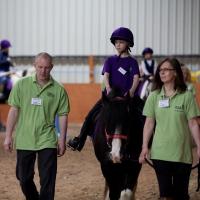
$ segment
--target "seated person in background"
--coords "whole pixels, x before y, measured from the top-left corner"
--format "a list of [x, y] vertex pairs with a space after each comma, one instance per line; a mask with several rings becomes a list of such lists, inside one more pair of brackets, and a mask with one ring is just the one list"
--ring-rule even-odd
[[184, 80], [187, 86], [187, 90], [193, 92], [191, 93], [195, 96], [196, 93], [194, 85], [192, 83], [191, 78], [191, 74], [189, 68], [187, 68], [187, 66], [185, 64], [181, 63], [181, 67], [183, 74]]
[[153, 49], [152, 49], [148, 47], [144, 49], [142, 53], [143, 59], [141, 62], [140, 67], [139, 65], [140, 73], [141, 77], [145, 79], [145, 78], [149, 77], [151, 79], [153, 78], [156, 70], [156, 64], [154, 59], [153, 58]]
[[153, 58], [153, 49], [152, 49], [148, 47], [144, 49], [142, 53], [143, 59], [139, 67], [140, 71], [141, 80], [140, 84], [139, 89], [140, 98], [144, 100], [147, 98], [151, 90], [152, 85], [151, 82], [153, 81], [155, 72], [156, 70], [156, 64]]

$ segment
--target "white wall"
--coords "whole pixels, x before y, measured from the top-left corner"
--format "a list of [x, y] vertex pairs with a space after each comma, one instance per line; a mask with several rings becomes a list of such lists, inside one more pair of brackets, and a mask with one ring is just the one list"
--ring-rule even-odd
[[182, 55], [200, 55], [200, 0], [0, 0], [0, 39], [6, 38], [10, 39], [13, 45], [11, 52], [15, 56], [21, 56], [34, 55], [41, 51], [46, 51], [54, 55], [102, 55], [113, 54], [113, 48], [109, 40], [110, 35], [115, 28], [121, 26], [129, 27], [133, 31], [135, 38], [135, 45], [133, 53], [139, 55], [145, 46], [152, 46], [156, 55], [169, 55], [173, 54]]
[[[54, 66], [53, 71], [52, 69], [51, 75], [58, 81], [62, 83], [90, 83], [90, 68], [85, 59], [79, 59], [78, 61], [75, 57], [74, 59], [68, 60], [57, 59]], [[178, 60], [182, 63], [183, 63], [189, 68], [193, 71], [196, 71], [200, 70], [200, 59], [198, 58], [194, 58], [190, 59], [186, 57], [177, 57]], [[102, 72], [103, 64], [106, 58], [101, 58], [103, 59], [96, 60], [93, 73], [94, 73], [94, 82], [97, 83], [101, 83], [102, 81]], [[25, 63], [21, 62], [22, 63], [16, 63], [15, 71], [20, 72], [25, 69], [29, 71], [30, 71], [31, 67], [33, 67], [32, 64], [28, 64], [26, 61]], [[161, 57], [158, 57], [156, 58], [155, 59], [156, 63], [158, 63], [165, 58]], [[139, 59], [138, 57], [138, 63], [141, 63], [141, 58]], [[61, 60], [63, 62], [58, 62]]]

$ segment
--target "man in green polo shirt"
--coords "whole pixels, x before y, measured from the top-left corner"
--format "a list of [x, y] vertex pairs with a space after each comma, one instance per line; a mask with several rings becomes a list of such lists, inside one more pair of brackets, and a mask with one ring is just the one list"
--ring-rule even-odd
[[[57, 168], [57, 155], [61, 156], [64, 155], [66, 146], [66, 138], [68, 115], [70, 108], [67, 93], [63, 87], [51, 77], [50, 73], [53, 67], [52, 58], [48, 53], [41, 53], [36, 56], [34, 65], [36, 70], [36, 74], [32, 76], [26, 77], [18, 81], [12, 90], [8, 101], [11, 107], [8, 114], [6, 136], [4, 143], [5, 150], [11, 152], [13, 148], [12, 134], [15, 130], [15, 136], [14, 145], [17, 151], [17, 159], [16, 176], [20, 183], [21, 188], [27, 200], [54, 200], [55, 184]], [[40, 180], [41, 188], [39, 194], [33, 181], [34, 175], [34, 168], [36, 157], [38, 157], [38, 168], [40, 176]], [[54, 123], [56, 114], [59, 116], [60, 132], [60, 136], [57, 140]]]

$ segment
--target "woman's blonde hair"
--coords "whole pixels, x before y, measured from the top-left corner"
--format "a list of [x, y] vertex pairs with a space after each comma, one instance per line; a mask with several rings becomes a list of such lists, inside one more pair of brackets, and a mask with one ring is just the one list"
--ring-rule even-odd
[[190, 84], [191, 80], [191, 74], [190, 70], [185, 64], [181, 63], [181, 68], [183, 72], [184, 76], [185, 82], [189, 82]]

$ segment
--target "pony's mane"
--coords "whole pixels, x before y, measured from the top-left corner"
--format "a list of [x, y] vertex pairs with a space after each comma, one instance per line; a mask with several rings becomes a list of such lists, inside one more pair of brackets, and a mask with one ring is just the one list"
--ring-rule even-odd
[[100, 120], [102, 120], [106, 130], [109, 134], [113, 134], [115, 130], [118, 126], [121, 126], [123, 132], [128, 122], [128, 99], [127, 97], [119, 96], [115, 89], [107, 97], [104, 93], [104, 95], [102, 98], [103, 103], [103, 107], [100, 114]]

